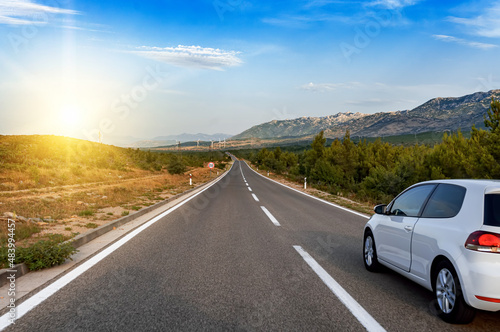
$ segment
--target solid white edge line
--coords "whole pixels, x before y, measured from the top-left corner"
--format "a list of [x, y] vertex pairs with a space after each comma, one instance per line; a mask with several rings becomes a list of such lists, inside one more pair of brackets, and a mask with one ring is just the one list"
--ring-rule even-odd
[[281, 226], [277, 219], [268, 211], [266, 207], [262, 206], [261, 207], [261, 208], [267, 216], [272, 222], [275, 226]]
[[252, 194], [252, 195], [255, 200], [255, 201], [259, 202], [259, 200], [255, 194]]
[[301, 255], [304, 260], [313, 270], [334, 294], [349, 310], [356, 318], [368, 331], [373, 332], [386, 331], [360, 304], [331, 277], [317, 262], [314, 258], [307, 253], [301, 246], [295, 245], [294, 249]]
[[[79, 276], [85, 272], [133, 238], [147, 228], [185, 204], [199, 195], [212, 187], [225, 177], [231, 170], [232, 168], [219, 179], [204, 189], [157, 216], [136, 229], [127, 235], [88, 260], [34, 295], [16, 307], [16, 315], [15, 322], [26, 314]], [[9, 312], [0, 317], [0, 332], [12, 324], [9, 318]]]
[[293, 188], [281, 183], [274, 180], [266, 177], [259, 173], [254, 170], [244, 162], [247, 166], [251, 170], [260, 176], [268, 180], [294, 191], [324, 203], [335, 207], [342, 210], [346, 211], [364, 218], [369, 219], [370, 217], [361, 213], [352, 210], [333, 203], [326, 201], [322, 199], [303, 192], [294, 188]]

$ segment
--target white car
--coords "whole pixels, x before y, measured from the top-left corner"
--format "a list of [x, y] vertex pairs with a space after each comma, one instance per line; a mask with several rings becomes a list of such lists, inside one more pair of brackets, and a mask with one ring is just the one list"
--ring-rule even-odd
[[379, 205], [375, 207], [375, 213], [367, 223], [364, 230], [363, 253], [366, 270], [376, 272], [383, 265], [405, 276], [413, 281], [434, 292], [438, 314], [442, 319], [450, 323], [468, 323], [473, 320], [476, 310], [500, 311], [500, 181], [490, 180], [438, 180], [419, 183], [408, 188], [399, 195], [388, 205]]

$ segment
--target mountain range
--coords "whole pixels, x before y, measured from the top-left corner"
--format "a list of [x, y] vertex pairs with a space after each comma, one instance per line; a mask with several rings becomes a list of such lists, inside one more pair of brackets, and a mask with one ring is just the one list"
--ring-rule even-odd
[[259, 138], [263, 139], [270, 138], [287, 138], [314, 135], [323, 130], [326, 137], [336, 138], [342, 137], [348, 129], [352, 136], [365, 137], [375, 137], [404, 135], [428, 132], [442, 132], [459, 130], [468, 131], [474, 125], [479, 128], [485, 127], [483, 117], [490, 105], [491, 98], [500, 99], [500, 89], [486, 92], [478, 92], [460, 97], [434, 98], [411, 110], [391, 112], [381, 112], [372, 114], [354, 113], [348, 112], [322, 117], [305, 117], [289, 120], [275, 120], [255, 126], [231, 138], [236, 140], [241, 139]]

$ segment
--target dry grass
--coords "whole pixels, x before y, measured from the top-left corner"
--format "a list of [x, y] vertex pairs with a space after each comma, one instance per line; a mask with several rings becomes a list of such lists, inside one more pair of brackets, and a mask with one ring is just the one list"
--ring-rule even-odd
[[[199, 185], [209, 180], [209, 170], [205, 168], [191, 168], [183, 175], [171, 175], [165, 172], [152, 176], [147, 172], [145, 177], [109, 182], [102, 184], [87, 184], [79, 186], [74, 186], [45, 188], [39, 192], [35, 191], [25, 191], [12, 194], [0, 194], [0, 216], [7, 212], [14, 212], [19, 216], [27, 218], [40, 218], [42, 221], [35, 221], [41, 231], [22, 241], [21, 246], [25, 246], [54, 234], [62, 234], [66, 239], [91, 230], [89, 225], [97, 227], [121, 217], [126, 210], [131, 214], [144, 207], [152, 205], [189, 189], [189, 173], [193, 174], [193, 186]], [[0, 240], [7, 232], [6, 222], [0, 221]], [[17, 220], [16, 227], [22, 227], [34, 221], [25, 222]]]
[[[131, 214], [145, 207], [185, 191], [189, 188], [189, 173], [193, 173], [193, 184], [197, 185], [209, 181], [209, 169], [200, 168], [209, 156], [194, 154], [186, 155], [182, 163], [190, 167], [184, 175], [171, 175], [166, 172], [170, 164], [178, 159], [177, 154], [157, 153], [135, 149], [127, 149], [65, 137], [46, 135], [0, 135], [0, 245], [4, 246], [7, 233], [7, 218], [3, 217], [6, 211], [17, 214], [16, 225], [16, 246], [27, 246], [41, 239], [50, 239], [56, 237], [68, 239], [123, 216]], [[214, 153], [218, 157], [214, 162], [223, 162], [228, 158], [221, 153]]]

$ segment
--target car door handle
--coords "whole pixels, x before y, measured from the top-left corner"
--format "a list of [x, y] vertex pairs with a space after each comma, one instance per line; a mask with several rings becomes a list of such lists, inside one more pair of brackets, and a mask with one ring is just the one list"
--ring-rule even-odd
[[406, 226], [405, 225], [404, 230], [408, 232], [412, 232], [413, 228], [412, 226]]

